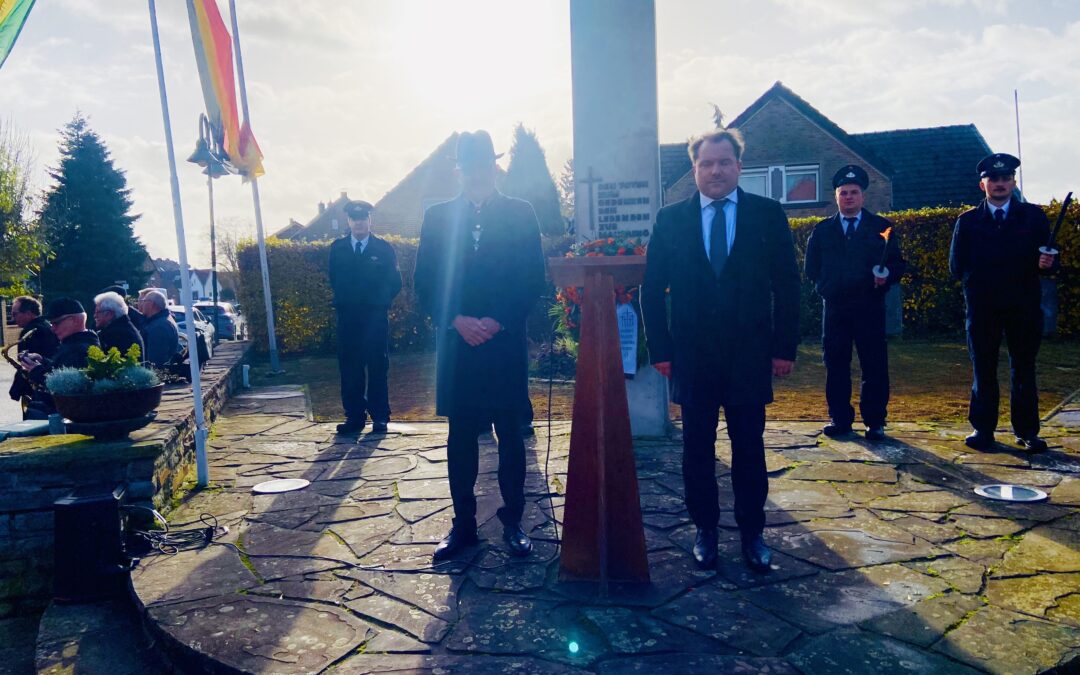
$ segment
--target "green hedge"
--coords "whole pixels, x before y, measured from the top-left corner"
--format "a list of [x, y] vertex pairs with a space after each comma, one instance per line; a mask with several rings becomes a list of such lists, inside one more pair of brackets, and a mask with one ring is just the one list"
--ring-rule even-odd
[[[963, 208], [934, 208], [882, 214], [894, 223], [909, 268], [903, 279], [905, 333], [917, 335], [954, 334], [963, 331], [964, 305], [959, 283], [953, 280], [948, 270], [948, 254], [953, 226]], [[285, 353], [333, 351], [335, 343], [335, 320], [326, 268], [330, 242], [292, 242], [271, 238], [266, 243], [280, 352]], [[397, 254], [404, 287], [392, 306], [390, 316], [391, 348], [400, 351], [433, 349], [434, 341], [430, 320], [419, 311], [412, 282], [417, 240], [386, 236]], [[1059, 274], [1059, 335], [1073, 337], [1080, 336], [1080, 204], [1072, 204], [1059, 236], [1059, 247], [1063, 252], [1063, 266]], [[250, 240], [240, 245], [240, 300], [247, 316], [250, 333], [257, 349], [266, 350], [266, 327], [257, 247]], [[821, 301], [809, 282], [803, 282], [801, 328], [804, 336], [820, 335]], [[536, 342], [547, 342], [552, 327], [547, 310], [554, 301], [554, 288], [550, 288], [529, 317], [529, 336]], [[806, 242], [817, 218], [800, 218], [791, 221], [800, 267], [805, 250]], [[571, 237], [544, 237], [545, 256], [562, 256], [570, 248]], [[1061, 204], [1054, 203], [1044, 207], [1053, 224]]]

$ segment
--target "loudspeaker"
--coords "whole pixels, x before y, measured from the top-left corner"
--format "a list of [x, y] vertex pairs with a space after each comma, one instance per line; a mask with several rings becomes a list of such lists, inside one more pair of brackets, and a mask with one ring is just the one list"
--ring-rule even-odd
[[54, 503], [55, 542], [54, 547], [54, 598], [61, 602], [84, 602], [114, 595], [124, 588], [127, 577], [127, 570], [122, 541], [122, 524], [120, 507], [124, 494], [124, 488], [119, 486], [111, 490], [99, 486], [80, 487]]

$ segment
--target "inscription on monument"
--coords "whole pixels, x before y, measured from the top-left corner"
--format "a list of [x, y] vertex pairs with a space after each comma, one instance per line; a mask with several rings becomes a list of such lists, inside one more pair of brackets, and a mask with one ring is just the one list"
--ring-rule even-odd
[[648, 180], [602, 181], [596, 185], [595, 200], [595, 208], [598, 237], [623, 236], [645, 238], [649, 235], [655, 209], [652, 200], [653, 188]]

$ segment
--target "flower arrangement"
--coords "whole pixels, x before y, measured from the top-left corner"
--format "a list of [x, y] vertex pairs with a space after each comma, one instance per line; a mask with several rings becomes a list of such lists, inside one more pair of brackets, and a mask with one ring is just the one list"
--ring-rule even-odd
[[[549, 313], [556, 321], [557, 347], [577, 357], [580, 334], [580, 320], [583, 289], [578, 287], [556, 288], [555, 302]], [[636, 256], [646, 255], [646, 247], [639, 239], [622, 237], [608, 237], [574, 245], [565, 257]], [[634, 303], [639, 318], [638, 363], [644, 363], [644, 340], [642, 334], [643, 330], [640, 318], [640, 308], [636, 306], [638, 288], [617, 286], [615, 290], [615, 299], [617, 304]]]
[[141, 351], [137, 345], [132, 345], [123, 356], [115, 346], [106, 353], [98, 346], [90, 346], [87, 355], [87, 367], [82, 369], [74, 368], [60, 368], [46, 375], [46, 386], [51, 394], [64, 396], [77, 396], [94, 395], [120, 391], [132, 391], [150, 388], [160, 384], [160, 380], [153, 370], [140, 365]]

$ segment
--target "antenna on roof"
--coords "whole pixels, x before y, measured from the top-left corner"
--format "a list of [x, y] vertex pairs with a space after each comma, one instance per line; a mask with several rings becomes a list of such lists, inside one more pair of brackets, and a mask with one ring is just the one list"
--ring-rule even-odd
[[1016, 125], [1017, 153], [1017, 158], [1021, 160], [1021, 164], [1019, 168], [1018, 176], [1019, 188], [1022, 195], [1024, 193], [1023, 182], [1023, 171], [1022, 156], [1020, 134], [1020, 124], [1018, 98], [1018, 90], [1014, 88], [1014, 105]]

